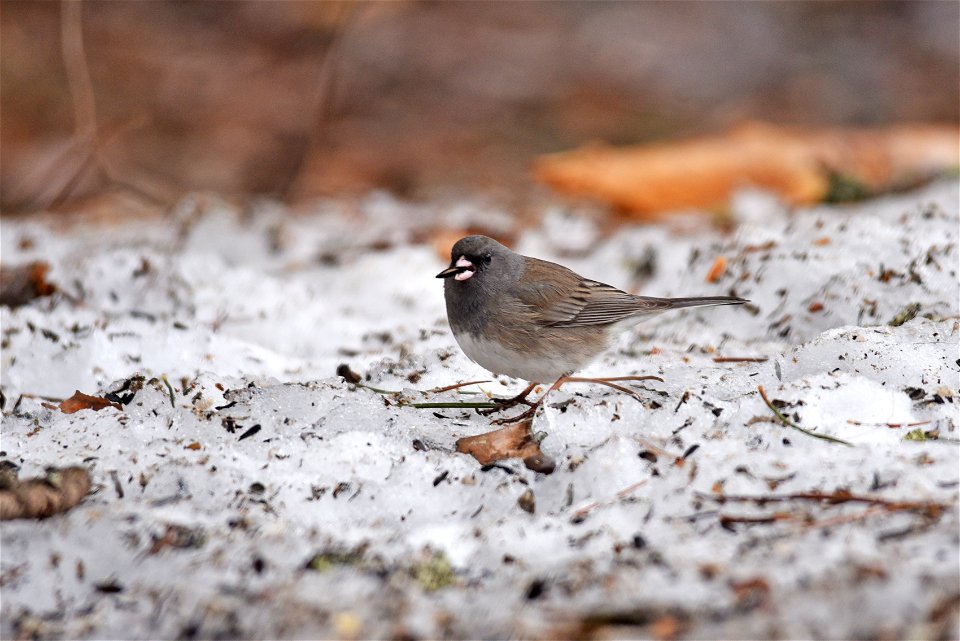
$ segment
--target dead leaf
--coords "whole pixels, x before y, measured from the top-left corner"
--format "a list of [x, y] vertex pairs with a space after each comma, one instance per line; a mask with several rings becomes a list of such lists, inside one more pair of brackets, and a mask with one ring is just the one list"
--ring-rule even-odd
[[651, 624], [650, 631], [652, 637], [660, 641], [669, 641], [678, 637], [683, 629], [683, 624], [677, 617], [667, 614], [660, 617]]
[[49, 470], [45, 477], [34, 478], [21, 482], [14, 478], [8, 480], [7, 487], [0, 491], [0, 521], [19, 518], [45, 518], [68, 510], [81, 501], [89, 491], [91, 486], [90, 473], [84, 468], [78, 466]]
[[747, 185], [775, 192], [789, 204], [809, 204], [823, 201], [828, 196], [832, 178], [845, 175], [874, 193], [912, 184], [955, 166], [960, 150], [960, 132], [955, 126], [903, 125], [877, 129], [812, 129], [782, 127], [756, 122], [740, 126], [725, 134], [677, 142], [617, 148], [594, 146], [538, 157], [533, 170], [536, 179], [565, 194], [595, 198], [641, 219], [655, 219], [660, 212], [692, 209], [713, 210], [727, 206], [732, 193]]
[[762, 577], [756, 576], [741, 580], [730, 580], [728, 583], [729, 587], [733, 590], [737, 604], [740, 608], [747, 609], [751, 609], [765, 605], [769, 597], [770, 589], [769, 583]]
[[89, 409], [97, 411], [107, 407], [113, 407], [122, 411], [122, 407], [118, 404], [110, 401], [105, 398], [85, 394], [77, 390], [71, 397], [60, 403], [59, 407], [60, 411], [66, 414], [71, 414], [84, 409]]
[[724, 274], [726, 270], [726, 259], [722, 256], [718, 256], [712, 266], [705, 279], [709, 283], [716, 283]]
[[477, 226], [471, 226], [463, 228], [437, 228], [431, 229], [417, 236], [414, 240], [428, 244], [433, 250], [439, 259], [445, 262], [450, 261], [450, 253], [453, 246], [460, 238], [475, 234], [481, 234], [489, 236], [508, 246], [513, 245], [515, 238], [513, 234]]
[[553, 471], [555, 464], [541, 451], [530, 430], [532, 421], [528, 420], [490, 432], [460, 439], [456, 443], [458, 452], [472, 455], [482, 465], [489, 465], [502, 460], [520, 457], [529, 468], [548, 474]]
[[0, 267], [0, 304], [14, 308], [24, 305], [38, 297], [48, 296], [56, 292], [56, 287], [46, 279], [51, 265], [42, 260], [15, 267]]
[[199, 442], [195, 441], [185, 446], [185, 449], [196, 451], [201, 449], [201, 445]]

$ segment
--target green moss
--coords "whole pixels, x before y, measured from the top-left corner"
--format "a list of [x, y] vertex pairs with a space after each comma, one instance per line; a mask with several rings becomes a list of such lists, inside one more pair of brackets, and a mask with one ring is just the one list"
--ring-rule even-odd
[[907, 433], [902, 439], [906, 441], [918, 441], [939, 440], [939, 431], [935, 430], [925, 431], [921, 428], [917, 428]]
[[897, 327], [906, 323], [916, 317], [921, 307], [919, 303], [911, 303], [906, 306], [888, 323], [890, 326]]
[[856, 178], [849, 175], [831, 172], [829, 176], [827, 191], [824, 197], [824, 202], [831, 203], [837, 203], [854, 202], [864, 200], [874, 195], [871, 189], [865, 184]]
[[324, 551], [316, 554], [308, 560], [305, 567], [307, 569], [319, 572], [325, 572], [330, 570], [337, 566], [355, 566], [360, 564], [361, 558], [358, 554], [348, 551]]
[[428, 558], [414, 565], [413, 570], [416, 581], [427, 591], [435, 591], [452, 585], [455, 581], [455, 575], [451, 565], [442, 552], [433, 552]]

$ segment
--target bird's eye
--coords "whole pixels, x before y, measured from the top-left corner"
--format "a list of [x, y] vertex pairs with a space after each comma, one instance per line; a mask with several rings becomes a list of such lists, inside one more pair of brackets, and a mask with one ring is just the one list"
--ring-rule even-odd
[[482, 257], [482, 262], [485, 264], [490, 264], [492, 260], [492, 255], [488, 254], [487, 254]]

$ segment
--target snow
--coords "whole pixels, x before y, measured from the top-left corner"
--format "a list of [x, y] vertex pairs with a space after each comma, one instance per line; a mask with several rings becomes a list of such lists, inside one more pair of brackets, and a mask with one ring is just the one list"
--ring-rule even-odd
[[[742, 295], [752, 306], [688, 310], [651, 319], [630, 331], [581, 375], [658, 375], [637, 387], [642, 403], [603, 387], [575, 384], [555, 392], [533, 425], [558, 469], [551, 475], [536, 474], [514, 459], [486, 469], [455, 449], [456, 439], [490, 430], [489, 419], [463, 409], [419, 410], [368, 388], [403, 390], [403, 398], [455, 401], [516, 392], [521, 384], [508, 379], [429, 396], [420, 391], [488, 376], [460, 352], [446, 325], [441, 284], [432, 277], [447, 263], [419, 240], [441, 225], [510, 229], [510, 214], [473, 202], [455, 208], [405, 204], [379, 193], [355, 204], [328, 202], [294, 215], [267, 201], [243, 212], [204, 194], [185, 199], [168, 218], [101, 222], [3, 218], [0, 245], [4, 266], [45, 259], [64, 294], [2, 311], [3, 457], [21, 465], [20, 477], [39, 475], [46, 466], [82, 464], [93, 470], [95, 492], [70, 512], [45, 520], [2, 523], [0, 637], [86, 638], [581, 637], [607, 616], [612, 636], [668, 636], [671, 618], [689, 638], [958, 637], [955, 596], [960, 591], [958, 287], [958, 183], [948, 180], [916, 192], [849, 205], [787, 211], [763, 194], [742, 193], [733, 204], [736, 232], [724, 234], [683, 222], [621, 228], [608, 237], [576, 210], [553, 210], [517, 240], [517, 250], [560, 261], [587, 276], [649, 295]], [[717, 501], [716, 497], [840, 491], [892, 501], [942, 503], [938, 516], [853, 503]], [[110, 392], [136, 374], [148, 381], [125, 408], [63, 414], [45, 399]], [[801, 427], [849, 441], [852, 447], [816, 439], [779, 423], [757, 393], [759, 385]], [[776, 515], [780, 521], [722, 527], [721, 518]], [[716, 284], [703, 281], [718, 254], [727, 257], [727, 272]], [[347, 384], [334, 371], [346, 362], [368, 387]], [[888, 324], [914, 303], [917, 316], [897, 326]], [[533, 514], [517, 505], [527, 489], [536, 498]], [[904, 440], [917, 429], [939, 434], [936, 440]], [[761, 362], [716, 362], [715, 357], [767, 358]], [[307, 569], [317, 553], [328, 560]]]

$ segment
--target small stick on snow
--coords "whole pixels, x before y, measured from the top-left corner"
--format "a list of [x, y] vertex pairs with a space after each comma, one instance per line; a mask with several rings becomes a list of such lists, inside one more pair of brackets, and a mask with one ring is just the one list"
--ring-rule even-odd
[[776, 408], [768, 398], [762, 385], [758, 387], [758, 391], [762, 399], [767, 406], [783, 424], [810, 436], [823, 440], [837, 443], [852, 447], [853, 444], [842, 439], [824, 434], [820, 434], [801, 427], [789, 419]]
[[432, 389], [424, 393], [430, 394], [436, 394], [458, 389], [467, 386], [477, 384], [481, 384], [491, 382], [488, 380], [479, 380], [475, 381], [469, 381]]

